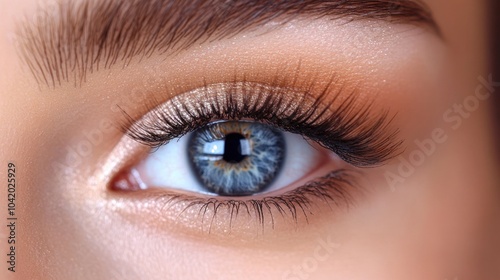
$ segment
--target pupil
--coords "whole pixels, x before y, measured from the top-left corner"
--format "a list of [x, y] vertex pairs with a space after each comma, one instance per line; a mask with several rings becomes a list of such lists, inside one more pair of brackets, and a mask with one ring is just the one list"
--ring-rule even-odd
[[230, 163], [238, 163], [244, 160], [247, 156], [242, 153], [241, 140], [243, 140], [246, 138], [244, 136], [238, 133], [231, 133], [227, 135], [226, 135], [225, 139], [224, 148], [223, 160]]
[[222, 196], [249, 196], [264, 191], [278, 175], [284, 162], [286, 151], [286, 143], [283, 133], [267, 125], [254, 122], [236, 121], [222, 121], [209, 124], [193, 132], [188, 148], [188, 155], [195, 175], [206, 191]]

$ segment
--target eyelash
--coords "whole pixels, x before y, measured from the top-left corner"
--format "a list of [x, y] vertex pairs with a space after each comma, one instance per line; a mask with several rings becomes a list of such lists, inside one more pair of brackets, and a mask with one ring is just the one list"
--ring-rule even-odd
[[[215, 120], [231, 120], [252, 119], [292, 133], [297, 133], [336, 153], [343, 160], [356, 167], [370, 167], [379, 165], [396, 155], [402, 142], [395, 140], [398, 130], [388, 128], [392, 119], [386, 111], [376, 117], [370, 116], [371, 105], [356, 107], [355, 93], [351, 94], [339, 104], [334, 104], [341, 92], [334, 92], [331, 102], [327, 99], [336, 85], [330, 81], [315, 99], [310, 90], [300, 91], [285, 86], [287, 82], [276, 82], [270, 85], [234, 81], [228, 84], [207, 85], [197, 90], [195, 94], [184, 94], [173, 98], [162, 105], [158, 103], [151, 104], [152, 110], [138, 121], [122, 109], [126, 121], [122, 123], [122, 130], [129, 137], [139, 143], [149, 146], [153, 150], [167, 143]], [[209, 220], [213, 221], [222, 209], [227, 209], [230, 219], [230, 228], [234, 215], [238, 215], [241, 207], [264, 227], [266, 209], [274, 229], [273, 209], [281, 216], [290, 216], [296, 223], [300, 214], [308, 221], [313, 198], [317, 198], [328, 205], [350, 204], [353, 190], [359, 190], [355, 182], [355, 174], [352, 170], [340, 169], [331, 172], [325, 176], [311, 181], [279, 196], [270, 196], [259, 199], [251, 199], [237, 200], [225, 198], [206, 198], [165, 192], [165, 196], [169, 196], [167, 204], [181, 202], [188, 204], [182, 212], [196, 206], [204, 221], [208, 208], [213, 215]]]
[[[200, 217], [201, 221], [208, 221], [208, 233], [210, 233], [216, 217], [220, 213], [225, 211], [229, 216], [228, 229], [232, 230], [232, 224], [235, 220], [240, 212], [244, 211], [249, 215], [256, 218], [261, 227], [261, 231], [264, 231], [266, 223], [270, 223], [272, 229], [275, 229], [275, 214], [277, 214], [281, 217], [289, 217], [297, 224], [301, 216], [309, 223], [309, 215], [313, 214], [311, 206], [316, 205], [315, 197], [332, 209], [331, 202], [336, 206], [348, 206], [352, 204], [353, 198], [353, 192], [361, 190], [360, 186], [354, 183], [356, 172], [342, 169], [331, 172], [322, 177], [307, 183], [300, 187], [286, 193], [280, 196], [271, 196], [260, 199], [237, 200], [233, 199], [221, 200], [213, 198], [202, 198], [180, 194], [165, 194], [155, 199], [159, 201], [163, 201], [162, 209], [168, 209], [179, 202], [188, 204], [180, 212], [182, 213], [194, 208]], [[211, 212], [211, 216], [207, 217], [207, 212]], [[161, 199], [166, 197], [166, 201]], [[273, 214], [274, 209], [277, 213]]]
[[[126, 120], [121, 126], [123, 132], [132, 139], [142, 144], [155, 148], [165, 145], [171, 140], [180, 137], [215, 120], [238, 120], [249, 118], [289, 132], [299, 134], [334, 152], [343, 160], [357, 167], [376, 166], [388, 160], [398, 153], [402, 141], [395, 141], [398, 129], [389, 130], [389, 125], [392, 119], [386, 111], [375, 117], [370, 117], [371, 104], [355, 109], [355, 94], [352, 94], [338, 105], [337, 110], [330, 110], [337, 98], [327, 101], [333, 81], [329, 83], [317, 98], [313, 98], [309, 91], [297, 92], [280, 84], [267, 85], [234, 82], [226, 85], [205, 86], [197, 93], [206, 100], [198, 100], [191, 104], [193, 98], [188, 96], [180, 96], [181, 100], [171, 106], [168, 112], [159, 108], [160, 104], [155, 104], [148, 121], [137, 121], [124, 110], [122, 110]], [[226, 89], [215, 95], [211, 94], [214, 88], [220, 87]], [[298, 102], [293, 98], [286, 98], [291, 91], [299, 98]], [[296, 108], [283, 110], [275, 108]]]

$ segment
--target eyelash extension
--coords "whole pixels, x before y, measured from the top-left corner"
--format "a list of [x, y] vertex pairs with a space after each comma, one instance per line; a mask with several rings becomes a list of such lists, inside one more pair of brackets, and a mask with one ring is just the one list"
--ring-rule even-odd
[[242, 200], [228, 199], [224, 200], [213, 198], [207, 199], [180, 194], [176, 195], [166, 194], [156, 198], [164, 204], [163, 210], [174, 206], [178, 203], [188, 203], [179, 214], [181, 214], [191, 209], [196, 209], [201, 221], [202, 225], [206, 225], [206, 221], [208, 221], [208, 233], [211, 233], [214, 222], [221, 213], [225, 211], [229, 215], [228, 227], [231, 231], [235, 220], [242, 211], [245, 212], [261, 225], [261, 231], [264, 232], [265, 225], [270, 223], [271, 229], [275, 228], [276, 215], [282, 218], [290, 217], [297, 224], [300, 217], [303, 217], [308, 224], [309, 222], [309, 216], [313, 215], [311, 207], [318, 203], [313, 199], [318, 199], [332, 209], [332, 203], [338, 207], [343, 205], [350, 206], [353, 202], [353, 190], [358, 190], [362, 189], [355, 183], [355, 172], [343, 169], [331, 172], [322, 177], [309, 182], [302, 186], [279, 196], [275, 196], [265, 197], [261, 199], [250, 199]]
[[206, 85], [194, 91], [174, 97], [162, 105], [153, 104], [154, 109], [138, 122], [126, 112], [122, 110], [126, 120], [121, 126], [124, 133], [137, 142], [155, 148], [165, 145], [171, 140], [182, 136], [215, 120], [234, 120], [251, 119], [293, 133], [303, 135], [307, 140], [311, 140], [332, 151], [345, 161], [357, 167], [377, 166], [397, 155], [402, 142], [396, 140], [398, 129], [390, 129], [389, 125], [393, 118], [385, 111], [374, 117], [370, 115], [371, 103], [358, 108], [355, 94], [351, 93], [347, 98], [335, 106], [341, 92], [334, 92], [332, 100], [327, 99], [335, 85], [333, 80], [326, 85], [317, 98], [311, 95], [310, 90], [298, 91], [286, 86], [287, 81], [276, 81], [269, 85], [235, 81], [231, 83]]
[[[153, 97], [144, 109], [148, 111], [142, 118], [135, 118], [122, 109], [125, 120], [120, 127], [126, 135], [137, 142], [149, 146], [153, 150], [200, 127], [217, 120], [251, 120], [267, 124], [276, 128], [301, 135], [309, 141], [314, 141], [337, 154], [340, 158], [356, 167], [371, 167], [381, 164], [397, 155], [402, 142], [396, 139], [398, 131], [389, 126], [393, 118], [385, 111], [377, 115], [371, 114], [373, 103], [357, 101], [355, 92], [351, 92], [346, 98], [342, 99], [345, 89], [332, 78], [320, 91], [313, 91], [317, 81], [313, 78], [306, 86], [306, 90], [295, 88], [297, 77], [280, 79], [276, 78], [267, 84], [248, 82], [245, 78], [238, 80], [235, 75], [234, 81], [228, 83], [208, 84], [176, 96], [162, 103]], [[228, 219], [230, 230], [238, 216], [244, 212], [253, 220], [260, 224], [263, 232], [266, 225], [275, 226], [275, 220], [278, 216], [284, 219], [289, 218], [297, 225], [300, 218], [308, 222], [313, 215], [314, 208], [320, 204], [330, 208], [352, 204], [355, 192], [362, 190], [356, 181], [359, 170], [349, 168], [333, 170], [328, 174], [280, 195], [265, 195], [261, 197], [246, 197], [242, 199], [236, 199], [229, 197], [205, 197], [166, 191], [154, 196], [155, 204], [164, 205], [161, 210], [178, 205], [183, 209], [180, 214], [197, 212], [202, 226], [209, 224], [209, 234], [214, 224], [219, 218]]]

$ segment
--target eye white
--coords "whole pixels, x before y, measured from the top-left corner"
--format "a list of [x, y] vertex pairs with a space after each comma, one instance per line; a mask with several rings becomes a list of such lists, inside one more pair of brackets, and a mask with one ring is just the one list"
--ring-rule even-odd
[[[212, 195], [215, 195], [208, 192], [197, 179], [189, 161], [188, 152], [188, 142], [190, 134], [172, 140], [167, 144], [162, 146], [145, 158], [136, 168], [146, 186], [150, 187], [169, 188]], [[301, 135], [284, 132], [283, 135], [286, 147], [285, 154], [285, 160], [278, 175], [271, 184], [263, 193], [267, 192], [276, 191], [286, 187], [301, 179], [313, 170], [321, 156], [321, 152], [312, 147]]]

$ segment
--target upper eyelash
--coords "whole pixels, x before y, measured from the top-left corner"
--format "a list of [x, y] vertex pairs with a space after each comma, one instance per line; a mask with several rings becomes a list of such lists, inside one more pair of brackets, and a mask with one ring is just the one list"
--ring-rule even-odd
[[[300, 134], [335, 152], [340, 158], [355, 166], [361, 167], [378, 165], [397, 155], [402, 142], [396, 139], [398, 129], [390, 129], [389, 125], [393, 118], [386, 110], [375, 117], [370, 117], [371, 103], [356, 109], [356, 102], [354, 93], [340, 103], [335, 110], [331, 109], [336, 97], [341, 92], [336, 92], [332, 101], [326, 101], [334, 81], [329, 82], [319, 96], [315, 98], [307, 91], [297, 91], [285, 86], [287, 81], [267, 85], [245, 82], [235, 82], [227, 84], [206, 85], [197, 91], [198, 96], [206, 100], [196, 100], [192, 105], [192, 96], [181, 95], [173, 98], [181, 99], [166, 110], [157, 106], [150, 112], [148, 121], [142, 120], [137, 121], [122, 109], [126, 120], [122, 127], [123, 132], [137, 142], [156, 148], [167, 143], [171, 140], [182, 136], [214, 120], [236, 120], [248, 118], [268, 124], [292, 133]], [[288, 96], [292, 92], [301, 99], [298, 103], [296, 99]], [[219, 90], [214, 95], [214, 88]], [[306, 108], [306, 100], [310, 106]]]

